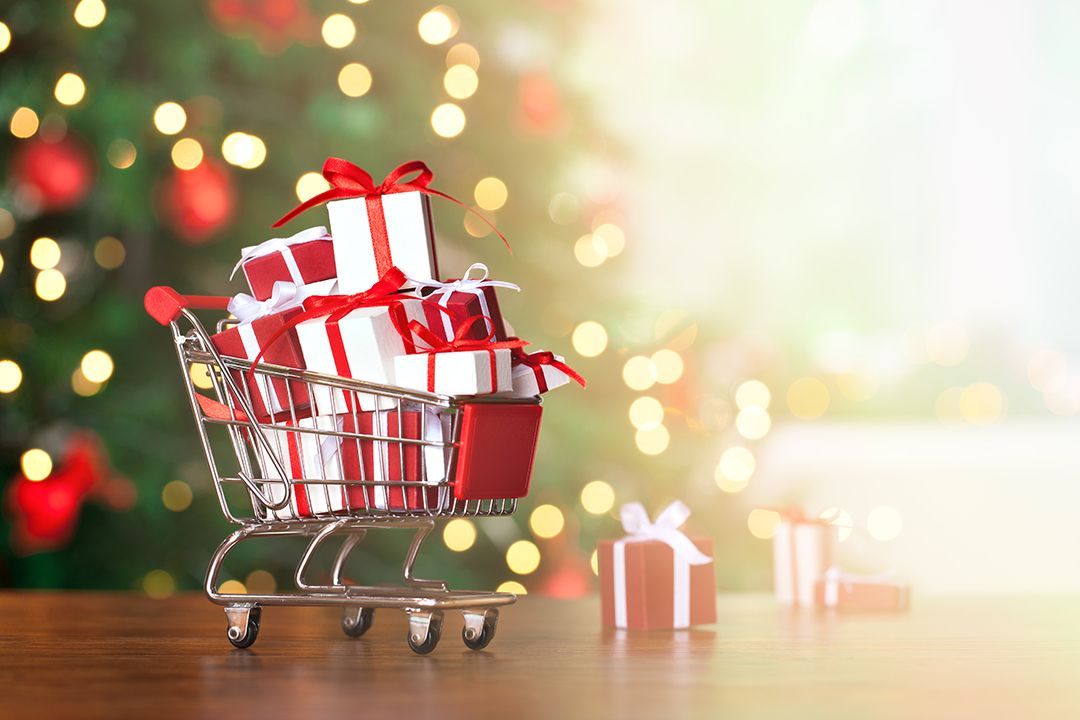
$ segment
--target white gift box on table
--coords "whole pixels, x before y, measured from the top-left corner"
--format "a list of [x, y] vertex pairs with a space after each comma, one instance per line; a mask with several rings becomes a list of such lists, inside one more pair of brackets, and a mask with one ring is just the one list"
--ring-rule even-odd
[[489, 350], [424, 353], [397, 356], [394, 360], [394, 370], [397, 386], [444, 395], [479, 395], [510, 391], [512, 387], [511, 372], [511, 352], [507, 347]]
[[781, 519], [773, 539], [774, 561], [774, 584], [776, 599], [783, 605], [794, 607], [813, 607], [815, 603], [815, 585], [834, 564], [839, 528], [826, 520], [806, 518], [797, 512], [781, 512]]
[[[352, 294], [369, 289], [392, 264], [401, 269], [407, 277], [416, 280], [438, 280], [438, 270], [429, 198], [426, 194], [414, 191], [329, 201], [327, 205], [336, 263], [339, 269], [339, 289], [342, 294]], [[385, 267], [379, 267], [377, 247], [387, 252], [391, 262]]]
[[[345, 510], [348, 506], [345, 494], [345, 486], [339, 483], [323, 483], [318, 481], [341, 480], [345, 475], [337, 454], [339, 439], [291, 429], [261, 429], [261, 433], [271, 448], [269, 454], [261, 442], [253, 441], [261, 471], [261, 478], [270, 480], [301, 479], [317, 481], [293, 483], [292, 496], [288, 505], [276, 511], [263, 508], [263, 520], [285, 520], [337, 513]], [[301, 419], [281, 424], [301, 429], [329, 431], [340, 430], [341, 418], [326, 416]], [[276, 504], [285, 498], [286, 487], [283, 482], [260, 483], [264, 495]], [[280, 461], [285, 471], [285, 476], [279, 473], [270, 453]]]

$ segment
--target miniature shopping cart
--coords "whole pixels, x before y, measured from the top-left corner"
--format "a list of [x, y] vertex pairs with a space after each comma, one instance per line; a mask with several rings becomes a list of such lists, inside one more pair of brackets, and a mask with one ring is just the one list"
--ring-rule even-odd
[[[509, 516], [526, 489], [533, 451], [527, 459], [525, 486], [511, 496], [496, 497], [490, 487], [464, 493], [459, 465], [470, 451], [470, 411], [526, 412], [539, 428], [539, 399], [470, 398], [468, 401], [261, 363], [251, 373], [251, 362], [220, 355], [192, 310], [225, 310], [228, 298], [184, 296], [168, 288], [152, 288], [146, 295], [146, 309], [161, 324], [170, 326], [180, 362], [183, 380], [218, 498], [225, 517], [240, 527], [219, 545], [206, 571], [205, 592], [212, 602], [224, 606], [228, 622], [228, 639], [238, 649], [254, 644], [260, 628], [261, 605], [332, 605], [344, 609], [341, 623], [345, 635], [357, 638], [370, 628], [375, 608], [399, 608], [408, 614], [408, 646], [422, 655], [435, 649], [441, 634], [444, 610], [461, 610], [464, 616], [463, 641], [472, 650], [487, 647], [495, 634], [499, 606], [513, 603], [517, 596], [503, 592], [451, 591], [444, 582], [413, 576], [413, 566], [423, 542], [439, 518]], [[248, 595], [220, 592], [217, 577], [228, 556], [244, 539], [298, 537], [308, 539], [292, 578], [297, 592]], [[356, 585], [346, 578], [347, 559], [369, 530], [400, 527], [414, 531], [401, 571], [403, 584], [399, 588]], [[282, 412], [256, 418], [253, 394], [284, 386], [290, 400]], [[313, 577], [316, 555], [328, 543], [334, 559], [318, 579]], [[302, 399], [321, 403], [318, 414], [297, 412]], [[227, 319], [218, 323], [218, 331], [227, 326]]]

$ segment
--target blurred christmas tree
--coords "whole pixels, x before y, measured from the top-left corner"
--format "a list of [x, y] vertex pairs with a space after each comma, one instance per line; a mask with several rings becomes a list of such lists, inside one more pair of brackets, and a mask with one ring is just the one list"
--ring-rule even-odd
[[[452, 277], [477, 259], [489, 263], [495, 276], [520, 283], [526, 292], [505, 296], [505, 314], [534, 347], [579, 351], [571, 361], [596, 382], [588, 397], [567, 388], [549, 403], [534, 494], [523, 509], [543, 509], [505, 523], [456, 521], [428, 550], [429, 562], [451, 581], [492, 586], [530, 569], [531, 546], [513, 544], [532, 535], [543, 551], [541, 569], [523, 582], [563, 594], [582, 592], [589, 584], [588, 557], [595, 535], [612, 512], [611, 467], [618, 473], [629, 449], [624, 391], [604, 324], [620, 299], [585, 273], [623, 250], [623, 236], [602, 179], [611, 150], [591, 124], [567, 82], [561, 46], [571, 43], [576, 5], [568, 0], [520, 3], [460, 2], [454, 8], [385, 1], [224, 0], [190, 3], [20, 0], [0, 10], [0, 112], [11, 124], [0, 145], [7, 175], [0, 201], [0, 470], [8, 481], [0, 582], [23, 586], [143, 587], [153, 595], [199, 585], [208, 554], [226, 532], [179, 386], [168, 336], [142, 313], [141, 296], [148, 286], [166, 283], [189, 293], [228, 295], [244, 289], [226, 278], [242, 247], [268, 238], [273, 219], [326, 186], [315, 171], [330, 154], [349, 158], [379, 176], [407, 159], [422, 158], [437, 172], [434, 186], [477, 206], [509, 236], [516, 252], [510, 257], [487, 227], [448, 202], [435, 205], [443, 272]], [[249, 567], [225, 570], [259, 590], [290, 575], [292, 556], [252, 547]], [[403, 539], [371, 539], [365, 567], [374, 580], [391, 578]], [[663, 451], [668, 441], [653, 404], [639, 405], [639, 449], [648, 454]], [[683, 362], [674, 353], [644, 371], [678, 380]], [[679, 339], [686, 318], [668, 317], [655, 336]], [[453, 551], [473, 546], [468, 562], [451, 562]], [[581, 148], [595, 148], [599, 162], [582, 161]], [[687, 471], [688, 459], [671, 467], [672, 475]], [[322, 216], [314, 210], [304, 220], [317, 225]]]

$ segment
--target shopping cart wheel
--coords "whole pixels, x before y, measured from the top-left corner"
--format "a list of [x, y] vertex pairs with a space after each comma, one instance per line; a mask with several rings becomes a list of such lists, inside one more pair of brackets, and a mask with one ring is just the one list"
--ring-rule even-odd
[[374, 608], [356, 608], [354, 607], [345, 609], [341, 622], [341, 626], [344, 633], [351, 638], [358, 638], [367, 632], [371, 627], [373, 620]]
[[229, 606], [225, 608], [229, 624], [227, 635], [229, 642], [238, 649], [244, 649], [253, 645], [257, 638], [260, 627], [261, 607], [255, 606]]
[[494, 609], [489, 609], [481, 613], [465, 611], [465, 624], [462, 631], [463, 642], [470, 650], [480, 650], [486, 647], [494, 637], [498, 619], [498, 611]]
[[433, 651], [437, 645], [441, 635], [442, 613], [437, 611], [429, 614], [423, 613], [412, 613], [409, 617], [409, 626], [408, 643], [410, 648], [418, 654], [427, 654]]

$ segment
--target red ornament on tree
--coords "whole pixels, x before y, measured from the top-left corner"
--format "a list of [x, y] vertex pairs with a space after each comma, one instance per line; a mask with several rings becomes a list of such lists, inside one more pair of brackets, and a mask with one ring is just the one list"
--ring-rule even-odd
[[190, 170], [174, 169], [161, 188], [160, 202], [165, 220], [182, 238], [194, 244], [205, 242], [229, 223], [235, 211], [236, 193], [231, 176], [221, 164], [209, 158], [205, 158], [198, 166]]
[[90, 189], [95, 171], [94, 163], [84, 144], [70, 135], [65, 135], [59, 139], [51, 141], [36, 137], [21, 144], [12, 157], [10, 175], [18, 193], [31, 203], [46, 211], [51, 211], [68, 209], [83, 200]]
[[521, 78], [518, 89], [520, 122], [525, 130], [540, 135], [552, 135], [561, 130], [564, 124], [564, 116], [561, 98], [557, 87], [549, 74], [545, 71], [526, 72]]
[[235, 35], [251, 35], [263, 50], [273, 53], [279, 52], [296, 40], [307, 40], [312, 34], [313, 23], [305, 0], [208, 0], [209, 11], [214, 21], [223, 31]]

